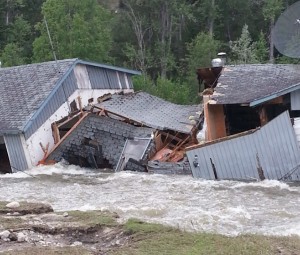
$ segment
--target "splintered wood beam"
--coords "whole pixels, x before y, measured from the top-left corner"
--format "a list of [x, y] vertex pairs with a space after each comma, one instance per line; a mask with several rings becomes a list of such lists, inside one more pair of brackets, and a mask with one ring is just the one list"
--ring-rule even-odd
[[181, 141], [183, 140], [177, 137], [178, 133], [178, 131], [175, 135], [175, 136], [170, 134], [163, 131], [161, 131], [160, 134], [170, 138], [173, 140], [177, 141]]
[[54, 140], [54, 144], [55, 144], [59, 143], [60, 139], [59, 130], [59, 128], [56, 122], [55, 122], [51, 124], [52, 131]]
[[80, 96], [77, 97], [77, 98], [79, 106], [79, 108], [82, 115], [83, 112], [82, 101]]
[[192, 139], [190, 138], [192, 137], [188, 136], [183, 140], [181, 140], [183, 141], [179, 143], [174, 149], [166, 158], [165, 160], [167, 161], [172, 157], [174, 156], [177, 151], [181, 148], [182, 148], [182, 146], [189, 140], [187, 139]]

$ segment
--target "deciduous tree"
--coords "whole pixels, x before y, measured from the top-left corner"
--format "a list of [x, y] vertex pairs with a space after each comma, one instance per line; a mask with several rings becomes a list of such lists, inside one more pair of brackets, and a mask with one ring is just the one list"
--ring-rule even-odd
[[[72, 0], [65, 1], [57, 0], [47, 0], [42, 7], [42, 13], [47, 22], [53, 43], [53, 47], [58, 59], [78, 57], [84, 59], [102, 62], [110, 62], [110, 57], [109, 53], [111, 48], [112, 41], [111, 36], [111, 29], [110, 24], [111, 16], [110, 12], [106, 10], [98, 4], [97, 0], [86, 0], [82, 1]], [[41, 35], [34, 41], [33, 45], [34, 61], [43, 61], [53, 59], [51, 52], [51, 47], [44, 21], [37, 24], [37, 28]]]

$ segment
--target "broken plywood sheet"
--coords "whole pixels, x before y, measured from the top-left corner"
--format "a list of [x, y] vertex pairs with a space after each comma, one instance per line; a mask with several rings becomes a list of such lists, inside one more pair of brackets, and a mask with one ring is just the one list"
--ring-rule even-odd
[[239, 136], [237, 135], [206, 144], [191, 147], [187, 149], [187, 155], [192, 169], [193, 177], [207, 179], [237, 179], [235, 180], [273, 179], [289, 181], [300, 181], [300, 151], [288, 112], [285, 112], [261, 128], [252, 132], [248, 132]]
[[174, 104], [144, 92], [139, 92], [122, 95], [113, 94], [111, 99], [96, 105], [99, 108], [103, 108], [108, 111], [114, 113], [142, 124], [149, 127], [161, 130], [172, 130], [188, 134], [192, 132], [193, 127], [198, 124], [201, 118], [202, 106], [198, 105], [180, 105]]

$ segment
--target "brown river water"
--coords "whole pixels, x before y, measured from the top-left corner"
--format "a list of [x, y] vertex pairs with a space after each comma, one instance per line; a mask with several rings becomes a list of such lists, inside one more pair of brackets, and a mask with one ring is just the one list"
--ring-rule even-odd
[[54, 166], [40, 167], [30, 170], [26, 174], [21, 172], [13, 174], [0, 175], [0, 200], [13, 201], [34, 201], [50, 203], [56, 211], [77, 210], [107, 210], [117, 212], [120, 216], [120, 221], [124, 221], [130, 218], [137, 218], [149, 222], [160, 223], [189, 231], [218, 233], [232, 236], [249, 233], [283, 236], [294, 235], [300, 235], [300, 184], [290, 184], [277, 181], [268, 181], [247, 183], [232, 181], [213, 181], [201, 180], [186, 176], [154, 175], [130, 172], [112, 173], [108, 174], [89, 170], [70, 165], [58, 164]]

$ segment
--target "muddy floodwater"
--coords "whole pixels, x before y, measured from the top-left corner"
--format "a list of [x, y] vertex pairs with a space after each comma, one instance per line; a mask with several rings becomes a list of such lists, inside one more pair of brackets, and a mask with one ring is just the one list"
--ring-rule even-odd
[[113, 211], [119, 213], [121, 221], [131, 218], [136, 218], [151, 222], [174, 226], [187, 231], [210, 232], [234, 236], [240, 234], [253, 233], [282, 236], [291, 235], [300, 235], [300, 185], [283, 183], [278, 181], [268, 181], [248, 183], [229, 181], [212, 181], [193, 179], [192, 177], [182, 176], [155, 175], [127, 172], [109, 174], [80, 168], [75, 166], [67, 166], [59, 164], [54, 166], [40, 167], [27, 172], [35, 178], [23, 173], [0, 175], [0, 199], [9, 201], [20, 200], [44, 202], [51, 204], [56, 211], [74, 210], [93, 210], [97, 209]]

